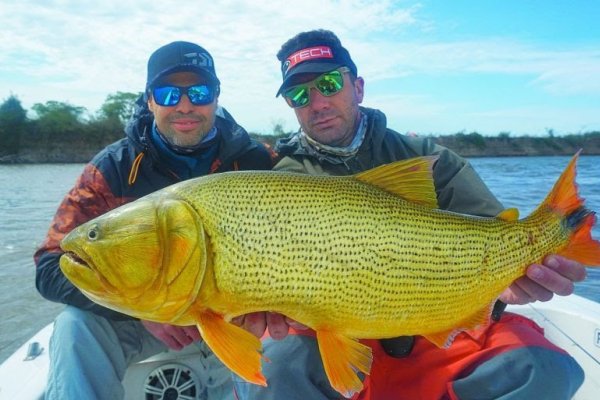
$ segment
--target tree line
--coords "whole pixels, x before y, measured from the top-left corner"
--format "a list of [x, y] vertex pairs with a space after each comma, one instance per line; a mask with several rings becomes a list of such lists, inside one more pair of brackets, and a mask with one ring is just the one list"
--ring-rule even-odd
[[61, 143], [78, 144], [95, 147], [109, 143], [123, 137], [123, 130], [126, 122], [133, 113], [135, 102], [141, 93], [118, 92], [108, 96], [98, 111], [92, 115], [87, 115], [85, 107], [75, 106], [65, 102], [51, 101], [44, 103], [36, 103], [31, 108], [32, 113], [28, 113], [17, 96], [11, 95], [0, 104], [0, 157], [18, 153], [25, 148], [43, 149], [45, 147], [55, 147]]
[[[89, 115], [85, 107], [75, 106], [65, 102], [51, 101], [33, 104], [29, 113], [23, 106], [17, 96], [11, 95], [0, 104], [0, 162], [83, 162], [105, 146], [123, 137], [123, 131], [126, 123], [133, 113], [136, 101], [142, 93], [117, 92], [108, 96], [96, 114]], [[546, 137], [513, 137], [510, 132], [501, 132], [495, 137], [484, 136], [476, 132], [458, 132], [452, 135], [437, 136], [429, 135], [433, 140], [450, 148], [464, 155], [494, 155], [561, 154], [561, 152], [570, 152], [572, 148], [584, 148], [590, 154], [600, 154], [600, 132], [596, 131], [558, 136], [553, 129], [547, 129]], [[285, 132], [281, 124], [275, 124], [269, 134], [250, 133], [253, 137], [272, 146], [278, 138], [287, 136], [292, 132]], [[28, 157], [21, 157], [24, 152], [28, 153]], [[44, 156], [53, 152], [54, 156]]]

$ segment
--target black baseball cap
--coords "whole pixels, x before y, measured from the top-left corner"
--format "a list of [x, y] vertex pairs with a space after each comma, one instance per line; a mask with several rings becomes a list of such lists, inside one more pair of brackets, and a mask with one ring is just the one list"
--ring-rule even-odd
[[289, 53], [282, 62], [281, 69], [283, 81], [276, 95], [277, 96], [293, 81], [292, 78], [300, 74], [311, 73], [323, 73], [331, 71], [344, 66], [348, 67], [354, 75], [357, 75], [357, 69], [348, 52], [343, 46], [330, 42], [319, 44], [314, 42], [309, 45], [303, 46], [297, 46], [291, 49]]
[[157, 80], [165, 75], [172, 73], [188, 71], [197, 73], [210, 80], [216, 85], [221, 84], [216, 75], [213, 59], [209, 52], [202, 47], [193, 43], [182, 41], [175, 41], [159, 48], [151, 55], [148, 61], [146, 90], [150, 89]]

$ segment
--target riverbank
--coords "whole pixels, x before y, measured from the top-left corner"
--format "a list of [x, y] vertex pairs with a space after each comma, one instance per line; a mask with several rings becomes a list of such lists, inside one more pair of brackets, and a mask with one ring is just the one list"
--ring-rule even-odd
[[485, 137], [478, 135], [460, 135], [442, 136], [433, 138], [435, 142], [452, 150], [465, 157], [498, 157], [521, 156], [567, 156], [572, 155], [581, 149], [585, 155], [600, 155], [600, 133], [584, 135], [573, 135], [562, 137], [518, 137], [512, 138], [507, 136]]
[[[572, 135], [557, 137], [512, 137], [501, 134], [495, 137], [486, 137], [476, 133], [466, 134], [460, 133], [444, 136], [429, 136], [433, 141], [450, 149], [465, 157], [498, 157], [521, 156], [560, 156], [571, 155], [581, 149], [585, 155], [600, 155], [600, 132], [592, 132], [580, 135]], [[84, 163], [88, 161], [105, 146], [110, 143], [107, 139], [106, 144], [100, 140], [95, 140], [94, 143], [70, 142], [55, 142], [50, 146], [42, 146], [38, 143], [21, 143], [19, 151], [13, 154], [0, 154], [0, 163], [6, 164], [35, 163]], [[278, 138], [277, 136], [252, 134], [257, 139], [273, 147]]]

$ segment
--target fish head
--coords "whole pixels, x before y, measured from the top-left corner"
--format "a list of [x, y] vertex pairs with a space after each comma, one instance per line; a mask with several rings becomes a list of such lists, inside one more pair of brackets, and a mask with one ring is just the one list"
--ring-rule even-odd
[[206, 240], [201, 221], [195, 210], [187, 202], [162, 195], [150, 195], [110, 211], [74, 229], [61, 242], [61, 247], [64, 252], [60, 260], [60, 266], [66, 277], [88, 297], [98, 304], [137, 318], [162, 322], [172, 322], [196, 299], [206, 267]]

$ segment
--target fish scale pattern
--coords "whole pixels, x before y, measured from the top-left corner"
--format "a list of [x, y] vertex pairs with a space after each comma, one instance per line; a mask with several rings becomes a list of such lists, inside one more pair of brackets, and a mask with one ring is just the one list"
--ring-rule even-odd
[[487, 218], [467, 217], [420, 206], [350, 177], [327, 177], [257, 172], [211, 175], [201, 181], [177, 185], [176, 195], [195, 207], [210, 239], [209, 249], [213, 254], [215, 282], [219, 293], [230, 301], [227, 308], [236, 315], [261, 310], [281, 312], [314, 328], [333, 329], [353, 337], [383, 337], [443, 331], [456, 326], [463, 318], [489, 306], [501, 291], [524, 272], [524, 268], [565, 243], [568, 237], [556, 216], [540, 212], [525, 220], [510, 222]]

